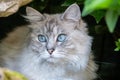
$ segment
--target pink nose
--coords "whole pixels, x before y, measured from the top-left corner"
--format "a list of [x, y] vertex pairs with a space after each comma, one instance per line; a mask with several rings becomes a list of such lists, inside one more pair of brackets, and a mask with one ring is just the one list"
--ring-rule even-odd
[[47, 49], [48, 52], [51, 56], [54, 51], [54, 49]]

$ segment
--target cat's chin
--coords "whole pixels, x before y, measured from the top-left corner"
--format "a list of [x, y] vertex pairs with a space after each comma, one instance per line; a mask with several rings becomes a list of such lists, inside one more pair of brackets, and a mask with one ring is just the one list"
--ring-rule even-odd
[[51, 58], [51, 57], [45, 60], [48, 62], [51, 63], [56, 63], [57, 62], [55, 58]]

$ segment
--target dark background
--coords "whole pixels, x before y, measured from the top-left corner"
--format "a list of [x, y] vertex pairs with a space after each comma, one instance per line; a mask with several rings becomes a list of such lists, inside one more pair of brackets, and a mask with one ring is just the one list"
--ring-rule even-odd
[[[96, 80], [120, 80], [120, 51], [117, 52], [113, 50], [116, 48], [115, 43], [115, 39], [116, 41], [119, 37], [120, 39], [120, 17], [119, 19], [116, 26], [115, 31], [113, 33], [109, 33], [108, 28], [107, 30], [106, 24], [104, 20], [104, 18], [102, 18], [100, 22], [97, 24], [95, 20], [92, 16], [88, 15], [89, 16], [83, 17], [83, 20], [88, 23], [88, 28], [90, 33], [89, 34], [94, 37], [93, 42], [93, 44], [92, 49], [95, 56], [95, 61], [99, 66], [97, 73], [98, 75], [98, 79]], [[8, 17], [4, 18], [0, 18], [0, 41], [6, 37], [8, 33], [12, 31], [18, 26], [28, 24], [28, 22], [26, 22], [24, 18], [19, 15], [23, 14], [21, 15], [25, 14], [25, 7], [28, 6], [34, 7], [34, 8], [38, 10], [42, 13], [47, 13], [51, 14], [52, 13], [57, 13], [62, 12], [67, 8], [65, 6], [61, 6], [61, 4], [65, 1], [63, 0], [47, 0], [43, 2], [39, 2], [42, 0], [35, 0], [35, 1], [27, 5], [20, 8], [18, 12]], [[82, 12], [82, 10], [84, 5], [82, 4], [80, 6]]]

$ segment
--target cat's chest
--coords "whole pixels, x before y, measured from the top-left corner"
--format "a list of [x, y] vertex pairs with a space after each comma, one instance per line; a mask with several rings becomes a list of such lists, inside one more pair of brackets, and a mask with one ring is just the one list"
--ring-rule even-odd
[[26, 72], [28, 73], [25, 73], [26, 75], [29, 79], [30, 80], [77, 80], [73, 78], [75, 77], [71, 76], [72, 75], [68, 73], [63, 69], [59, 67], [58, 67], [51, 69], [47, 67], [40, 67], [42, 68], [38, 68], [40, 69], [36, 71], [34, 70], [29, 70], [31, 72], [28, 72], [28, 70]]
[[39, 73], [39, 75], [32, 75], [32, 78], [30, 76], [30, 80], [33, 79], [34, 80], [75, 80], [75, 79], [65, 74], [61, 74], [56, 72], [57, 73], [50, 72], [46, 72], [48, 73], [42, 72], [44, 73]]
[[[44, 76], [40, 76], [38, 77], [38, 76], [32, 80], [75, 80], [75, 79], [63, 76], [59, 77], [61, 76], [50, 77], [52, 76], [46, 76], [48, 77]], [[31, 79], [30, 78], [30, 80], [31, 80]]]
[[62, 69], [58, 68], [54, 68], [56, 69], [50, 70], [46, 69], [42, 70], [41, 71], [37, 77], [40, 78], [36, 80], [74, 80], [72, 78], [68, 77], [67, 73]]
[[40, 77], [37, 79], [34, 80], [76, 80], [71, 78], [65, 77], [57, 77], [53, 78], [49, 77], [46, 77], [42, 78]]

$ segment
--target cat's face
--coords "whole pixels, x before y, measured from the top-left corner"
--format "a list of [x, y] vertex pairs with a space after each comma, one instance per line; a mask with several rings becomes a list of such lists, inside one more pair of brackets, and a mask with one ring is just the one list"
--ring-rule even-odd
[[[46, 61], [51, 62], [55, 62], [59, 60], [61, 61], [66, 57], [67, 59], [67, 57], [75, 54], [74, 51], [75, 53], [74, 49], [75, 51], [75, 46], [71, 39], [72, 38], [71, 36], [71, 32], [70, 32], [65, 28], [63, 28], [67, 26], [62, 25], [60, 25], [64, 23], [61, 21], [57, 22], [57, 20], [49, 18], [51, 19], [49, 20], [47, 19], [44, 24], [43, 23], [41, 27], [39, 24], [39, 27], [34, 28], [34, 29], [31, 35], [32, 40], [31, 41], [32, 47], [31, 49], [40, 56], [40, 58]], [[69, 25], [69, 26], [73, 27], [70, 25]], [[73, 31], [75, 30], [70, 30]]]
[[[85, 25], [80, 18], [80, 12], [79, 7], [75, 4], [73, 5], [72, 5], [62, 14], [50, 15], [44, 14], [46, 15], [42, 15], [38, 12], [30, 8], [28, 8], [28, 19], [30, 19], [32, 25], [29, 26], [33, 29], [32, 30], [31, 35], [30, 48], [35, 56], [37, 56], [41, 63], [48, 63], [61, 64], [65, 65], [66, 63], [69, 67], [69, 65], [73, 65], [80, 68], [80, 67], [84, 67], [87, 63], [89, 52], [90, 54], [91, 39], [87, 34], [85, 30]], [[31, 13], [29, 12], [32, 11]], [[33, 20], [32, 18], [33, 16]]]

